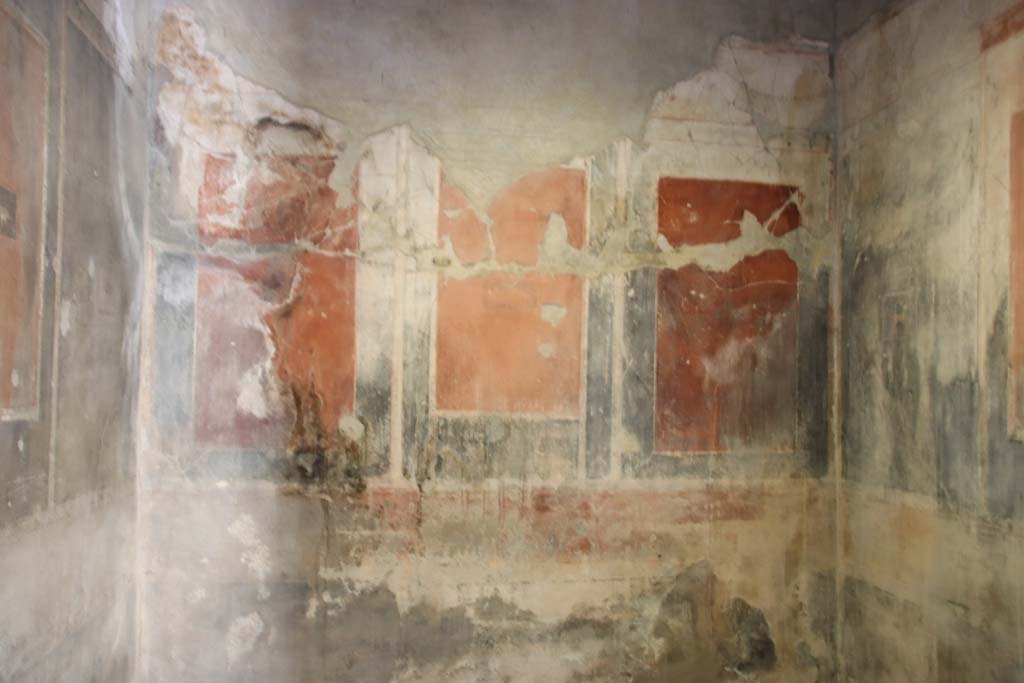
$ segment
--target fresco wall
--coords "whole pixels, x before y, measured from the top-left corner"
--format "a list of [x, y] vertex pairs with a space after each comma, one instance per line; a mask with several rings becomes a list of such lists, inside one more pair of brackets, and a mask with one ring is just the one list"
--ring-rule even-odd
[[1012, 1], [803, 2], [760, 8], [744, 2], [423, 5], [412, 22], [406, 6], [353, 3], [0, 1], [0, 199], [0, 530], [1, 680], [271, 680], [1000, 681], [1020, 678], [1021, 340], [1021, 220], [1024, 10]]
[[[410, 105], [409, 124], [362, 130], [375, 105], [382, 123], [392, 115], [386, 98], [367, 97], [363, 113], [337, 89], [288, 100], [271, 71], [254, 78], [246, 54], [229, 64], [202, 18], [226, 10], [169, 6], [160, 17], [147, 275], [151, 288], [143, 386], [143, 670], [148, 680], [281, 678], [291, 680], [605, 680], [629, 674], [636, 680], [726, 679], [740, 672], [775, 680], [829, 680], [834, 670], [834, 483], [829, 477], [831, 263], [838, 243], [831, 227], [830, 77], [827, 44], [724, 39], [704, 68], [645, 95], [646, 118], [627, 136], [598, 137], [572, 154], [551, 158], [532, 142], [573, 124], [557, 111], [545, 125], [502, 105], [486, 115], [492, 142], [450, 111], [431, 125]], [[378, 48], [345, 48], [325, 59], [359, 61]]]

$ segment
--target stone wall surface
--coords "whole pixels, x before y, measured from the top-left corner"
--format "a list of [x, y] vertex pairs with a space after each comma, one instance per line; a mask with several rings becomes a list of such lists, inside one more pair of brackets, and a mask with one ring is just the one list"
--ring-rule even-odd
[[832, 680], [835, 669], [835, 486], [830, 471], [830, 303], [837, 238], [832, 228], [832, 11], [825, 3], [763, 17], [753, 3], [612, 3], [374, 7], [308, 2], [293, 5], [192, 2], [161, 8], [152, 94], [154, 111], [142, 406], [146, 435], [140, 457], [142, 676], [145, 680], [516, 680]]

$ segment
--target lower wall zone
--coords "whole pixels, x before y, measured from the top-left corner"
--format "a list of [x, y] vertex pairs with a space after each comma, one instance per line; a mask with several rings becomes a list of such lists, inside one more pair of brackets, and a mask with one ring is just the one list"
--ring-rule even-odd
[[523, 488], [515, 485], [430, 490], [372, 485], [362, 494], [313, 494], [306, 489], [246, 485], [154, 491], [143, 505], [147, 542], [144, 675], [149, 681], [274, 679], [340, 681], [457, 680], [569, 681], [574, 680], [732, 680], [738, 671], [778, 681], [827, 681], [833, 673], [834, 612], [832, 500], [821, 485], [797, 481], [762, 486], [577, 488]]

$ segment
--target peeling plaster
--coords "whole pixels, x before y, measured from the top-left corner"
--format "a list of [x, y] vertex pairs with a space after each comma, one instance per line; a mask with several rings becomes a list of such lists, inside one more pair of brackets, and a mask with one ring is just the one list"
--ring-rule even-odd
[[[823, 44], [805, 43], [786, 49], [760, 46], [741, 39], [729, 39], [719, 47], [714, 67], [657, 95], [651, 108], [649, 129], [633, 163], [635, 184], [649, 162], [686, 153], [674, 140], [676, 120], [688, 120], [689, 135], [727, 135], [731, 141], [751, 145], [781, 169], [786, 162], [774, 146], [780, 143], [792, 146], [785, 135], [813, 129], [829, 114], [830, 88], [827, 53]], [[350, 177], [358, 159], [379, 149], [380, 134], [360, 142], [351, 140], [343, 124], [287, 102], [282, 96], [241, 79], [205, 48], [205, 38], [191, 11], [179, 7], [166, 12], [159, 56], [175, 78], [161, 89], [159, 110], [170, 142], [182, 148], [178, 186], [183, 200], [196, 211], [202, 153], [218, 150], [225, 154], [249, 148], [256, 124], [270, 116], [281, 124], [299, 123], [300, 129], [318, 132], [309, 145], [293, 134], [282, 139], [289, 153], [341, 153], [331, 183], [338, 190], [338, 209], [352, 202], [342, 178]], [[456, 279], [497, 272], [570, 273], [585, 276], [663, 267], [676, 268], [692, 263], [707, 269], [726, 270], [745, 256], [766, 249], [783, 248], [805, 268], [815, 271], [831, 262], [834, 246], [825, 216], [819, 216], [827, 202], [827, 195], [815, 200], [822, 205], [810, 215], [810, 222], [800, 236], [773, 237], [768, 229], [775, 217], [760, 226], [753, 217], [744, 218], [740, 240], [727, 244], [651, 251], [631, 249], [635, 233], [648, 230], [634, 211], [625, 222], [614, 222], [602, 229], [607, 237], [601, 254], [585, 253], [566, 244], [562, 217], [552, 214], [541, 249], [542, 257], [536, 267], [520, 267], [496, 262], [491, 258], [465, 265], [448, 242], [440, 248], [426, 246], [397, 231], [396, 216], [370, 204], [361, 206], [361, 258], [373, 259], [378, 251], [398, 250], [413, 257], [418, 269], [435, 270]], [[812, 154], [825, 148], [827, 139], [810, 138], [801, 142]], [[433, 153], [431, 140], [412, 130], [415, 143]], [[298, 242], [291, 249], [316, 249], [315, 245]], [[722, 121], [719, 112], [734, 112], [735, 119]], [[476, 208], [477, 215], [487, 224], [486, 212]], [[775, 134], [764, 134], [768, 120]], [[793, 203], [803, 204], [802, 197], [794, 196]], [[692, 161], [682, 161], [680, 168], [692, 165]]]
[[270, 574], [270, 551], [267, 545], [259, 538], [258, 529], [254, 520], [250, 515], [244, 514], [234, 521], [228, 529], [229, 533], [242, 544], [245, 549], [240, 559], [258, 581], [260, 586], [259, 592], [262, 599], [268, 599], [270, 595], [267, 585], [267, 580]]
[[248, 615], [236, 618], [229, 627], [225, 646], [229, 667], [235, 667], [247, 655], [253, 651], [258, 640], [263, 633], [265, 625], [259, 613], [253, 612]]
[[[582, 10], [573, 5], [528, 2], [524, 4], [420, 3], [372, 8], [359, 3], [306, 1], [301, 12], [289, 12], [275, 2], [243, 3], [220, 0], [187, 0], [203, 24], [227, 27], [210, 36], [209, 45], [237, 71], [253, 79], [257, 74], [292, 101], [302, 102], [351, 125], [355, 141], [396, 125], [408, 125], [419, 134], [480, 212], [501, 189], [532, 171], [597, 153], [622, 137], [643, 138], [646, 110], [656, 93], [714, 63], [715, 50], [731, 32], [768, 44], [798, 35], [829, 41], [833, 35], [832, 3], [803, 0], [771, 6], [732, 0], [699, 0], [695, 3], [599, 2]], [[301, 27], [305, 40], [294, 46], [277, 28], [289, 24]], [[410, 26], [401, 20], [402, 12], [417, 8], [417, 21]]]

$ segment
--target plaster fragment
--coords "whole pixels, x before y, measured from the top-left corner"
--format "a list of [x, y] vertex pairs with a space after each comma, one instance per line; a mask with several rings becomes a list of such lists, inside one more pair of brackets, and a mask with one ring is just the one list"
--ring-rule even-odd
[[269, 597], [265, 584], [270, 572], [270, 550], [259, 537], [254, 519], [249, 514], [243, 514], [234, 521], [228, 529], [229, 533], [241, 543], [245, 549], [240, 558], [242, 562], [258, 580], [261, 586], [260, 593], [262, 598]]
[[563, 320], [567, 314], [567, 308], [559, 304], [544, 304], [541, 308], [541, 318], [553, 327], [557, 327]]
[[264, 629], [264, 622], [258, 613], [253, 612], [245, 616], [239, 617], [232, 622], [228, 632], [225, 644], [225, 649], [230, 667], [236, 665], [240, 659], [251, 652]]

